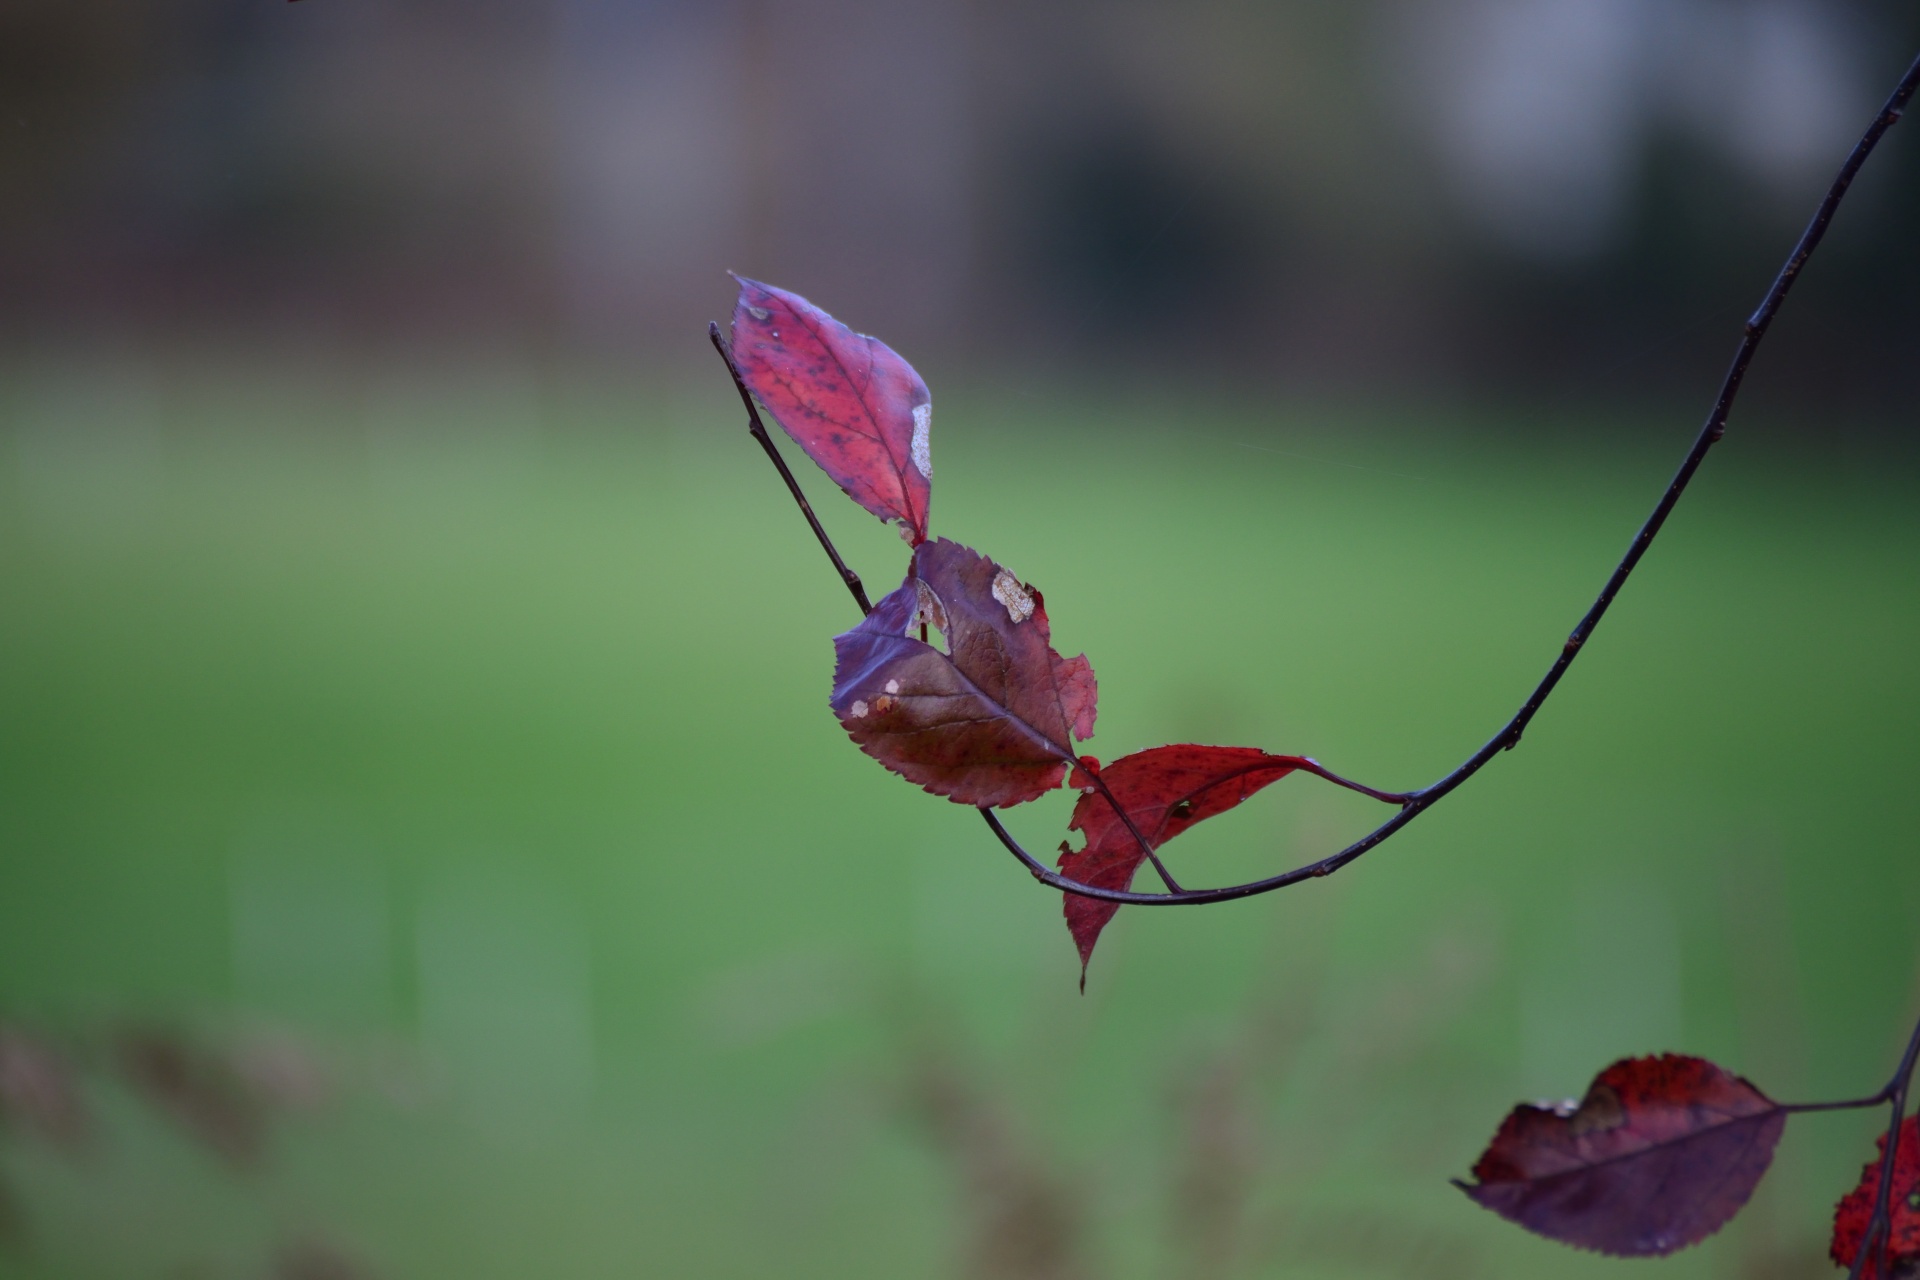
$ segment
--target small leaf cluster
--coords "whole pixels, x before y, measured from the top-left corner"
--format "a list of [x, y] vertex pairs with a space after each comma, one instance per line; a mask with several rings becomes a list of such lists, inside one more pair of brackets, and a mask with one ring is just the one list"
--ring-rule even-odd
[[[1065, 659], [1054, 648], [1043, 592], [991, 558], [945, 538], [929, 539], [932, 405], [925, 383], [904, 359], [878, 339], [857, 333], [795, 293], [741, 278], [728, 353], [740, 383], [849, 497], [880, 519], [894, 522], [913, 550], [902, 584], [872, 606], [861, 623], [837, 638], [831, 709], [859, 748], [909, 781], [958, 804], [993, 809], [1022, 804], [1069, 783], [1081, 791], [1068, 827], [1085, 838], [1080, 849], [1062, 843], [1058, 864], [1064, 876], [1089, 887], [1126, 890], [1141, 866], [1161, 845], [1204, 819], [1225, 812], [1296, 769], [1322, 773], [1312, 760], [1249, 748], [1174, 744], [1136, 752], [1104, 765], [1075, 745], [1092, 737], [1098, 702], [1097, 680], [1085, 654]], [[1066, 892], [1062, 909], [1085, 972], [1100, 934], [1119, 905]]]

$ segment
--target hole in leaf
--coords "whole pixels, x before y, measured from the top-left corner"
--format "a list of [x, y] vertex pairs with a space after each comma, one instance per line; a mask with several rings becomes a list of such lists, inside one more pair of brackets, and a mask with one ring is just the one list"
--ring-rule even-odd
[[917, 631], [921, 641], [931, 645], [944, 655], [950, 653], [947, 637], [948, 618], [944, 604], [939, 597], [924, 581], [916, 579], [917, 605], [907, 633], [910, 637]]

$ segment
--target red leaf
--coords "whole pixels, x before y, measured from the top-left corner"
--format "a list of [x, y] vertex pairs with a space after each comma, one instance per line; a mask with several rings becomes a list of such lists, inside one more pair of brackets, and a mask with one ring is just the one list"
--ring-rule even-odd
[[[1892, 1179], [1891, 1232], [1887, 1242], [1887, 1256], [1891, 1272], [1896, 1277], [1920, 1273], [1920, 1115], [1908, 1116], [1901, 1126]], [[1886, 1136], [1883, 1131], [1878, 1140], [1879, 1156], [1864, 1167], [1861, 1182], [1837, 1204], [1830, 1256], [1841, 1267], [1851, 1267], [1864, 1240], [1880, 1186], [1881, 1160], [1885, 1154]], [[1876, 1257], [1870, 1257], [1861, 1272], [1863, 1280], [1877, 1280]]]
[[906, 361], [877, 339], [856, 333], [797, 295], [737, 276], [740, 288], [732, 321], [732, 353], [744, 381], [778, 423], [851, 498], [883, 520], [900, 520], [903, 536], [916, 546], [926, 539], [930, 496], [930, 395], [924, 382]]
[[[1096, 711], [1096, 681], [1084, 655], [1065, 661], [1050, 646], [1050, 629], [1041, 595], [1001, 566], [950, 540], [941, 539], [916, 547], [908, 577], [859, 626], [835, 639], [837, 662], [831, 706], [857, 745], [891, 769], [932, 792], [969, 805], [1003, 807], [1024, 802], [1058, 786], [1075, 762], [1070, 740], [1091, 737]], [[947, 654], [917, 638], [929, 622], [947, 638]]]
[[[1175, 744], [1142, 751], [1115, 761], [1099, 774], [1140, 830], [1156, 849], [1198, 822], [1231, 809], [1304, 763], [1299, 757], [1270, 755], [1258, 749]], [[1146, 855], [1103, 794], [1089, 788], [1077, 802], [1069, 827], [1087, 837], [1081, 850], [1070, 850], [1064, 843], [1058, 864], [1063, 874], [1090, 887], [1126, 889]], [[1064, 893], [1064, 915], [1083, 962], [1082, 981], [1098, 936], [1117, 911], [1119, 904]]]
[[1747, 1081], [1701, 1059], [1677, 1054], [1620, 1060], [1598, 1074], [1578, 1108], [1520, 1105], [1511, 1112], [1472, 1171], [1479, 1185], [1457, 1184], [1478, 1203], [1539, 1235], [1615, 1256], [1660, 1256], [1696, 1243], [1722, 1227], [1745, 1203], [1770, 1162], [1787, 1113]]

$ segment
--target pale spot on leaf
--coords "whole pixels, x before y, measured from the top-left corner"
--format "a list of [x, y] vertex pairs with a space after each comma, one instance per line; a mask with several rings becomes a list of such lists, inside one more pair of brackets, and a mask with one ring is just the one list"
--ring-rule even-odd
[[930, 625], [945, 633], [948, 623], [945, 607], [938, 596], [924, 580], [916, 579], [917, 605], [914, 614], [909, 619], [903, 635], [914, 637], [922, 626]]
[[886, 693], [890, 695], [897, 695], [901, 689], [898, 680], [891, 679], [886, 682], [885, 689]]
[[1032, 615], [1034, 607], [1032, 598], [1022, 587], [1017, 578], [1003, 568], [997, 574], [992, 585], [992, 596], [1006, 608], [1013, 622], [1020, 623]]
[[911, 412], [914, 425], [910, 448], [912, 461], [924, 478], [931, 479], [930, 441], [931, 403], [926, 403], [915, 407]]
[[867, 703], [863, 700], [857, 700], [851, 705], [850, 712], [851, 717], [857, 719], [864, 718], [868, 713], [869, 708]]

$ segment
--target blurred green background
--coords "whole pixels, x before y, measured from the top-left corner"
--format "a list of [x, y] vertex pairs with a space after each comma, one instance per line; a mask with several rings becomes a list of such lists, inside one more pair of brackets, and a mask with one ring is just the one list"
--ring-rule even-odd
[[[732, 302], [728, 267], [797, 291], [911, 358], [936, 401], [934, 526], [1045, 588], [1058, 644], [1100, 675], [1099, 756], [1185, 739], [1300, 752], [1383, 788], [1427, 784], [1496, 732], [1551, 660], [1683, 453], [1746, 317], [1837, 163], [1920, 39], [1912, 7], [1887, 0], [1359, 0], [1341, 5], [1233, 0], [304, 0], [17, 0], [0, 6], [0, 1276], [266, 1280], [651, 1276], [1103, 1280], [1267, 1277], [1819, 1276], [1829, 1209], [1871, 1153], [1871, 1115], [1797, 1118], [1754, 1208], [1708, 1245], [1665, 1262], [1608, 1263], [1527, 1237], [1451, 1189], [1514, 1101], [1572, 1096], [1620, 1054], [1705, 1053], [1788, 1099], [1877, 1089], [1920, 1010], [1920, 865], [1908, 840], [1916, 695], [1920, 150], [1901, 128], [1867, 170], [1756, 364], [1731, 434], [1527, 740], [1398, 838], [1333, 879], [1232, 906], [1122, 911], [1081, 994], [1057, 895], [1037, 888], [969, 813], [900, 783], [852, 747], [827, 712], [832, 637], [854, 614], [757, 447], [703, 329]], [[1382, 816], [1354, 795], [1293, 777], [1169, 850], [1190, 882], [1249, 879], [1332, 851]], [[904, 546], [794, 457], [824, 519], [876, 594], [905, 570]], [[1036, 854], [1065, 837], [1066, 794], [1009, 815]]]
[[[0, 994], [9, 1017], [64, 1046], [98, 1115], [74, 1153], [14, 1132], [0, 1149], [16, 1215], [5, 1268], [13, 1275], [252, 1275], [289, 1240], [321, 1240], [375, 1275], [1537, 1275], [1620, 1270], [1519, 1234], [1449, 1188], [1514, 1100], [1575, 1094], [1614, 1055], [1669, 1049], [1709, 1054], [1793, 1099], [1877, 1088], [1914, 1011], [1920, 868], [1907, 844], [1916, 539], [1911, 458], [1809, 450], [1786, 422], [1731, 439], [1525, 744], [1399, 838], [1332, 880], [1234, 906], [1123, 911], [1080, 994], [1057, 896], [1032, 884], [966, 812], [900, 783], [853, 749], [825, 711], [831, 636], [852, 614], [719, 379], [683, 401], [565, 377], [525, 389], [524, 416], [490, 410], [448, 385], [409, 386], [386, 426], [328, 425], [324, 388], [207, 369], [159, 385], [138, 421], [99, 371], [21, 379], [39, 407], [87, 405], [86, 433], [16, 413], [4, 490]], [[952, 398], [940, 418], [935, 528], [978, 543], [1045, 588], [1062, 648], [1090, 653], [1102, 681], [1101, 753], [1187, 738], [1304, 751], [1383, 786], [1430, 781], [1490, 734], [1542, 670], [1668, 472], [1684, 423], [1591, 437], [1591, 424], [1265, 406], [1194, 393], [1103, 402], [1036, 390]], [[100, 1068], [117, 1027], [159, 1025], [314, 1086], [274, 1111], [265, 1161], [233, 1171]], [[1815, 1274], [1827, 1208], [1868, 1152], [1871, 1116], [1796, 1119], [1757, 1208], [1716, 1241], [1646, 1273]], [[1174, 847], [1183, 878], [1224, 882], [1318, 856], [1377, 817], [1368, 801], [1293, 779]], [[857, 567], [879, 585], [905, 564], [899, 541], [808, 471], [804, 478]], [[1036, 851], [1065, 836], [1063, 796], [1012, 815]]]

